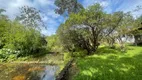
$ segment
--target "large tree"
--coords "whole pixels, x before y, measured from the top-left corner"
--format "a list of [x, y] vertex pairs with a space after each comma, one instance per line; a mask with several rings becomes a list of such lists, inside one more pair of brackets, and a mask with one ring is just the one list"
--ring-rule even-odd
[[[107, 18], [108, 20], [108, 16], [105, 12], [104, 14], [102, 7], [98, 4], [94, 4], [96, 5], [91, 6], [88, 8], [76, 14], [72, 13], [69, 17], [69, 18], [65, 23], [65, 24], [60, 27], [63, 27], [62, 30], [62, 35], [61, 35], [63, 40], [65, 40], [64, 38], [68, 39], [68, 40], [64, 42], [67, 43], [71, 43], [74, 45], [70, 45], [70, 47], [71, 48], [75, 47], [77, 46], [87, 50], [88, 52], [89, 53], [93, 51], [97, 51], [96, 50], [98, 47], [100, 43], [99, 42], [101, 39], [103, 35], [104, 34], [102, 34], [104, 30], [107, 25], [106, 25], [108, 21]], [[69, 45], [70, 44], [66, 44], [68, 45], [69, 46]], [[61, 28], [58, 29], [60, 30]], [[57, 31], [59, 32], [61, 31]], [[68, 48], [69, 48], [68, 46], [67, 49]]]
[[89, 54], [90, 53], [96, 51], [98, 47], [101, 43], [103, 41], [106, 39], [107, 39], [111, 47], [113, 47], [114, 44], [116, 39], [119, 38], [120, 38], [119, 40], [123, 43], [121, 40], [122, 40], [123, 35], [125, 35], [132, 26], [129, 26], [132, 24], [133, 20], [133, 18], [129, 13], [117, 12], [110, 14], [106, 14], [108, 13], [103, 12], [103, 8], [99, 5], [101, 4], [96, 4], [92, 6], [91, 6], [86, 9], [83, 10], [76, 14], [77, 13], [71, 13], [69, 17], [64, 24], [63, 24], [58, 28], [57, 33], [58, 34], [61, 41], [64, 47], [70, 51], [74, 51], [75, 49], [79, 47], [79, 48], [87, 50]]

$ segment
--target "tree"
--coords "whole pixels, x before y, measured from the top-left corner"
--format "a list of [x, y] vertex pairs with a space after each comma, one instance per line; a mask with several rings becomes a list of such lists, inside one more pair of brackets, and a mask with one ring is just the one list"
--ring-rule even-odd
[[24, 6], [20, 8], [20, 14], [21, 15], [17, 16], [16, 20], [18, 20], [24, 25], [27, 27], [30, 27], [36, 29], [41, 29], [41, 27], [45, 27], [42, 20], [40, 14], [40, 10], [39, 12], [36, 8], [27, 6]]
[[108, 14], [104, 12], [103, 13], [103, 8], [99, 5], [101, 4], [96, 4], [92, 6], [91, 6], [86, 9], [83, 10], [78, 13], [74, 13], [70, 14], [69, 18], [66, 21], [66, 22], [59, 27], [57, 33], [65, 48], [69, 50], [70, 51], [75, 51], [76, 48], [79, 48], [87, 50], [89, 54], [96, 51], [99, 45], [106, 39], [112, 49], [114, 47], [114, 43], [115, 43], [117, 38], [122, 48], [124, 47], [124, 43], [122, 39], [124, 36], [125, 34], [125, 38], [128, 36], [127, 33], [128, 32], [131, 30], [132, 26], [134, 20], [130, 13], [116, 12], [112, 14]]
[[36, 30], [31, 28], [32, 29], [26, 29], [24, 26], [17, 22], [13, 21], [12, 23], [12, 20], [9, 24], [8, 22], [5, 24], [8, 24], [6, 28], [3, 36], [2, 37], [4, 38], [2, 38], [4, 46], [2, 47], [8, 49], [9, 49], [13, 51], [17, 51], [21, 52], [16, 55], [20, 56], [25, 56], [33, 54], [38, 53], [37, 50], [42, 47], [42, 40], [40, 32]]
[[8, 25], [9, 27], [9, 20], [6, 15], [5, 15], [2, 13], [6, 11], [4, 9], [0, 9], [0, 50], [4, 45], [3, 40], [3, 36], [5, 31], [7, 28]]
[[[68, 41], [64, 41], [67, 43], [67, 42], [72, 44], [74, 45], [70, 45], [70, 49], [71, 48], [78, 46], [79, 47], [83, 49], [85, 49], [90, 53], [97, 50], [98, 47], [100, 43], [99, 42], [103, 37], [102, 38], [103, 34], [103, 33], [106, 27], [109, 27], [106, 25], [108, 21], [108, 17], [106, 16], [108, 16], [105, 12], [104, 14], [102, 7], [98, 4], [94, 4], [96, 5], [91, 6], [88, 8], [76, 14], [72, 13], [69, 17], [69, 18], [65, 23], [65, 24], [61, 26], [63, 31], [61, 32], [63, 37], [63, 42], [66, 35], [66, 40], [68, 37]], [[69, 47], [69, 44], [67, 44], [68, 45]], [[58, 32], [60, 32], [59, 30]]]
[[129, 37], [131, 37], [131, 34], [126, 34], [133, 29], [133, 25], [132, 27], [134, 20], [134, 19], [132, 15], [130, 14], [132, 13], [126, 12], [128, 13], [123, 13], [123, 16], [121, 21], [120, 24], [119, 23], [117, 30], [116, 28], [117, 34], [117, 39], [120, 45], [121, 50], [124, 51], [125, 51], [125, 44], [128, 40]]
[[3, 15], [2, 12], [2, 11], [6, 11], [5, 10], [1, 10], [0, 19], [0, 49], [9, 49], [13, 51], [19, 51], [21, 52], [16, 54], [21, 56], [23, 55], [25, 55], [23, 56], [28, 55], [35, 53], [33, 52], [38, 53], [38, 51], [43, 45], [43, 37], [42, 37], [40, 32], [34, 28], [31, 28], [31, 27], [27, 29], [28, 28], [24, 26], [18, 22], [14, 20], [12, 21], [5, 16], [7, 15]]
[[113, 48], [115, 47], [114, 44], [116, 42], [116, 38], [118, 34], [117, 30], [115, 29], [119, 29], [118, 28], [123, 18], [123, 12], [115, 12], [112, 14], [108, 15], [109, 19], [108, 17], [108, 22], [107, 26], [108, 26], [104, 31], [104, 37], [103, 35], [104, 38], [102, 39], [106, 40], [110, 47]]
[[142, 14], [141, 16], [137, 18], [134, 22], [134, 25], [133, 23], [134, 29], [129, 33], [132, 33], [134, 35], [135, 41], [136, 46], [137, 45], [142, 44], [142, 30], [140, 30], [142, 27]]
[[61, 15], [65, 14], [69, 15], [67, 14], [76, 13], [77, 13], [84, 8], [83, 7], [80, 3], [79, 4], [77, 0], [55, 0], [55, 5], [57, 6], [57, 10], [56, 8], [55, 11], [56, 13]]

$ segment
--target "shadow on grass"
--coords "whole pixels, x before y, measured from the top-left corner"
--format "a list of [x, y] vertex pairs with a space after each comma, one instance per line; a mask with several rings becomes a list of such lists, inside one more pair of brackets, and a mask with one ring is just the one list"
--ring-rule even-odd
[[138, 47], [142, 47], [142, 44], [134, 45], [136, 44], [129, 44], [129, 46], [133, 46], [133, 47], [137, 46]]
[[77, 60], [77, 65], [79, 69], [79, 72], [76, 76], [75, 74], [74, 80], [141, 80], [142, 78], [142, 54], [138, 54], [140, 55], [136, 55], [132, 57], [123, 57], [119, 58], [118, 56], [111, 55], [109, 56], [105, 59], [103, 59], [99, 57], [93, 57], [93, 58], [91, 57], [87, 58], [89, 57], [82, 59], [77, 59], [76, 62]]

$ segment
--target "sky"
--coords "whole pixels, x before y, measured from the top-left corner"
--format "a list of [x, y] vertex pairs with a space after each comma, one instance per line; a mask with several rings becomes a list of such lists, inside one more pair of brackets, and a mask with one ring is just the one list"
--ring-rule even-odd
[[[58, 8], [54, 5], [54, 1], [56, 0], [0, 0], [0, 8], [4, 9], [7, 11], [3, 14], [9, 15], [8, 16], [12, 21], [19, 13], [19, 7], [26, 6], [24, 5], [34, 7], [39, 10], [41, 11], [42, 19], [44, 22], [47, 28], [46, 30], [44, 29], [42, 29], [42, 33], [45, 35], [50, 35], [55, 34], [57, 29], [58, 29], [59, 25], [64, 22], [64, 17], [61, 15], [59, 15], [55, 13], [55, 9]], [[96, 3], [100, 3], [102, 7], [103, 7], [105, 12], [110, 13], [112, 13], [118, 11], [122, 11], [126, 12], [134, 10], [137, 7], [135, 6], [141, 5], [142, 7], [142, 0], [78, 0], [79, 4], [80, 2], [86, 9], [89, 5], [90, 6]], [[138, 16], [142, 15], [142, 10], [138, 11], [140, 12], [134, 12], [132, 13], [134, 17], [138, 17]]]

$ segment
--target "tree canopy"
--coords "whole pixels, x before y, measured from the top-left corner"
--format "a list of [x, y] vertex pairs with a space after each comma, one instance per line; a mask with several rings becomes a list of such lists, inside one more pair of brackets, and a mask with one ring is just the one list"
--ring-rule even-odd
[[25, 27], [30, 27], [36, 29], [42, 29], [40, 28], [45, 27], [40, 14], [40, 10], [39, 12], [36, 8], [27, 6], [22, 6], [24, 7], [20, 7], [19, 11], [20, 9], [20, 15], [16, 17], [16, 20], [20, 21]]
[[76, 0], [55, 0], [55, 4], [57, 7], [55, 10], [55, 12], [61, 15], [65, 14], [66, 15], [73, 13], [76, 13], [83, 9], [83, 6]]
[[79, 48], [84, 49], [88, 51], [88, 54], [97, 50], [98, 46], [102, 43], [104, 43], [104, 40], [107, 40], [112, 47], [116, 41], [117, 39], [122, 45], [120, 46], [123, 46], [123, 40], [122, 40], [124, 36], [136, 26], [132, 25], [134, 21], [134, 19], [128, 11], [128, 13], [124, 13], [119, 11], [120, 12], [115, 12], [111, 14], [105, 13], [100, 5], [101, 4], [95, 4], [91, 6], [90, 6], [87, 8], [83, 10], [82, 10], [78, 13], [74, 13], [70, 14], [68, 19], [67, 19], [65, 23], [61, 24], [57, 31], [57, 35], [58, 35], [61, 41], [63, 46], [68, 50], [71, 51], [75, 51], [75, 49]]

